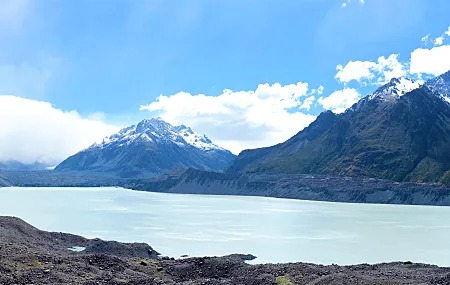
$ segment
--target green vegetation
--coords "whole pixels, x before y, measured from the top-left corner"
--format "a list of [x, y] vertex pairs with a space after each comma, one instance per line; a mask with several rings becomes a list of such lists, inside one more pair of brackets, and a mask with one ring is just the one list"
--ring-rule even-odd
[[275, 280], [278, 285], [294, 285], [294, 283], [289, 279], [289, 275], [286, 274], [286, 275], [276, 277], [276, 279]]
[[45, 264], [37, 259], [34, 259], [31, 264], [32, 267], [37, 267], [42, 266]]

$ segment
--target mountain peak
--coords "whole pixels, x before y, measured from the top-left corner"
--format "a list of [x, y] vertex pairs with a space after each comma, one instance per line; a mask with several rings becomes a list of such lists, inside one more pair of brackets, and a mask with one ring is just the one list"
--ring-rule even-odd
[[65, 170], [95, 171], [117, 173], [122, 176], [158, 175], [179, 166], [190, 167], [195, 167], [199, 169], [207, 169], [222, 170], [235, 157], [231, 152], [215, 144], [206, 136], [195, 133], [192, 129], [184, 125], [174, 126], [160, 118], [143, 119], [139, 124], [124, 128], [117, 133], [104, 139], [101, 143], [97, 143], [67, 159], [57, 166], [56, 171]]
[[425, 82], [425, 86], [429, 88], [431, 90], [439, 94], [440, 97], [445, 101], [450, 103], [450, 70], [440, 75]]
[[389, 82], [384, 85], [380, 87], [371, 95], [369, 97], [370, 100], [377, 98], [383, 101], [389, 101], [387, 100], [397, 99], [407, 93], [411, 91], [420, 87], [420, 84], [412, 79], [402, 77], [398, 78], [392, 78]]
[[155, 118], [145, 119], [135, 125], [124, 128], [114, 135], [104, 138], [102, 142], [94, 144], [88, 149], [97, 148], [106, 148], [117, 145], [121, 146], [128, 145], [135, 143], [142, 143], [146, 142], [155, 143], [174, 143], [180, 146], [185, 147], [192, 146], [203, 151], [216, 150], [226, 151], [227, 150], [215, 144], [205, 135], [199, 134], [193, 131], [191, 128], [184, 125], [174, 126], [159, 117]]
[[149, 128], [155, 130], [161, 131], [171, 129], [172, 125], [164, 121], [162, 118], [158, 117], [158, 118], [145, 119], [138, 123], [136, 127], [136, 131], [139, 132], [144, 132], [148, 130]]

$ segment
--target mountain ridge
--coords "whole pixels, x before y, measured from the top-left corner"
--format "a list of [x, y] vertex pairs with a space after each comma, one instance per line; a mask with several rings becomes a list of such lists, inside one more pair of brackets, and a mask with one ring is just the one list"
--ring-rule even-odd
[[[447, 99], [450, 94], [435, 90], [449, 90], [445, 88], [450, 85], [450, 77], [448, 72], [422, 85], [400, 79], [393, 79], [385, 85], [377, 89], [374, 93], [363, 98], [343, 113], [338, 115], [325, 111], [310, 125], [283, 143], [266, 148], [244, 151], [228, 166], [225, 172], [230, 173], [246, 172], [251, 173], [302, 173], [359, 176], [387, 179], [398, 181], [444, 181], [448, 179], [450, 166], [450, 106]], [[310, 133], [318, 125], [322, 126], [321, 132], [313, 138]], [[332, 118], [328, 124], [323, 123], [324, 115]], [[398, 89], [402, 84], [404, 88]]]
[[104, 172], [118, 175], [122, 177], [149, 176], [157, 176], [178, 166], [193, 167], [204, 170], [222, 170], [235, 157], [231, 152], [215, 144], [205, 135], [199, 135], [184, 125], [173, 126], [160, 118], [144, 119], [137, 124], [122, 129], [117, 133], [105, 138], [102, 142], [96, 143], [61, 162], [54, 171], [85, 171]]

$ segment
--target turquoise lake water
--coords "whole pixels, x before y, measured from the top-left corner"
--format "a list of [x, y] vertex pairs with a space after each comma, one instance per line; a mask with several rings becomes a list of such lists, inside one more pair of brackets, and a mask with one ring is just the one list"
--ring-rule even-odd
[[178, 257], [184, 254], [192, 256], [216, 256], [234, 253], [251, 253], [258, 257], [255, 263], [276, 262], [293, 262], [298, 261], [327, 264], [353, 264], [408, 260], [450, 266], [450, 207], [409, 206], [335, 203], [252, 197], [188, 195], [165, 194], [133, 191], [119, 188], [15, 188], [0, 188], [0, 215], [17, 216], [43, 230], [68, 232], [85, 236], [127, 242], [145, 242], [164, 255]]

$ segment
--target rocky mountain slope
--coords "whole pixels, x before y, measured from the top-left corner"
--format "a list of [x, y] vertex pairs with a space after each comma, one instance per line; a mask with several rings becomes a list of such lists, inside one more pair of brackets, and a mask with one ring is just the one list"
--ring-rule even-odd
[[395, 182], [388, 180], [368, 178], [302, 174], [254, 174], [248, 173], [230, 174], [215, 172], [202, 171], [194, 169], [185, 169], [185, 170], [152, 179], [122, 181], [121, 187], [135, 190], [168, 193], [220, 195], [256, 196], [321, 201], [361, 203], [394, 204], [450, 206], [450, 187], [442, 184], [433, 183]]
[[123, 129], [117, 133], [66, 159], [56, 167], [54, 171], [80, 171], [101, 172], [126, 177], [141, 177], [156, 176], [180, 166], [192, 167], [204, 170], [223, 170], [235, 156], [231, 152], [212, 143], [210, 139], [204, 135], [199, 135], [186, 126], [173, 126], [159, 118], [152, 118]]
[[[194, 285], [207, 284], [213, 285], [250, 284], [270, 285], [309, 284], [359, 284], [363, 285], [400, 284], [448, 284], [450, 279], [450, 268], [419, 264], [406, 261], [370, 265], [366, 264], [347, 266], [330, 265], [328, 266], [303, 263], [249, 265], [243, 261], [254, 256], [237, 254], [221, 257], [199, 257], [178, 259], [159, 256], [149, 245], [140, 243], [122, 243], [97, 239], [90, 240], [70, 234], [45, 232], [37, 229], [17, 218], [9, 217], [0, 217], [0, 284], [47, 284], [94, 285], [99, 284], [118, 285], [122, 284], [137, 285], [176, 284]], [[73, 252], [67, 249], [75, 245], [86, 248], [79, 252]]]
[[427, 82], [422, 86], [408, 79], [393, 79], [370, 95], [363, 98], [342, 114], [336, 115], [329, 111], [323, 113], [309, 126], [285, 142], [271, 147], [244, 151], [234, 160], [226, 170], [227, 173], [300, 173], [329, 174], [347, 176], [358, 176], [391, 179], [397, 181], [433, 181], [448, 182], [450, 174], [450, 106], [448, 102], [450, 81], [449, 72]]

